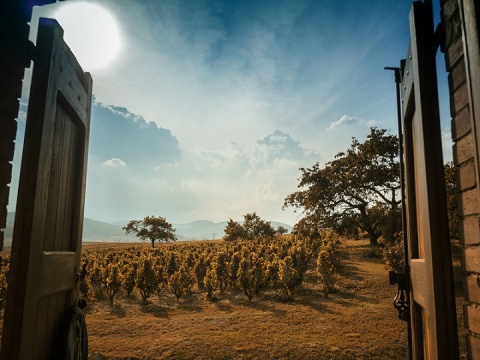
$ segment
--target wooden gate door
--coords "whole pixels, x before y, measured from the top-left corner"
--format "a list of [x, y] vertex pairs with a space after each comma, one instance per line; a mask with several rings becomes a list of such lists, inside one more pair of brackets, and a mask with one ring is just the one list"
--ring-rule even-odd
[[409, 243], [409, 263], [411, 274], [411, 322], [413, 355], [414, 359], [458, 359], [458, 344], [452, 270], [452, 265], [447, 216], [438, 98], [435, 59], [436, 48], [433, 27], [431, 1], [414, 2], [410, 15], [411, 41], [407, 59], [402, 69], [402, 104], [405, 153], [407, 236]]
[[92, 81], [89, 73], [84, 73], [63, 39], [63, 30], [54, 19], [40, 19], [35, 56], [20, 178], [11, 256], [11, 269], [8, 279], [8, 290], [2, 341], [1, 359], [63, 359], [61, 353], [66, 329], [68, 309], [75, 303], [78, 293], [76, 277], [79, 267], [83, 221], [84, 199], [92, 91]]

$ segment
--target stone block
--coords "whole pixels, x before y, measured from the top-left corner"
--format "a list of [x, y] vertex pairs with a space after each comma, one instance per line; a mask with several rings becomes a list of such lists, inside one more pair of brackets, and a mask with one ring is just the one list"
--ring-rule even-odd
[[473, 159], [471, 159], [461, 164], [457, 169], [457, 182], [459, 189], [459, 191], [463, 191], [472, 188], [476, 186], [476, 174], [475, 167]]
[[463, 220], [460, 220], [459, 228], [460, 236], [460, 240], [463, 245], [471, 245], [480, 244], [480, 218], [474, 215], [474, 216], [465, 217]]
[[[480, 273], [480, 246], [466, 246], [463, 250], [463, 261], [464, 259], [463, 265], [466, 272], [471, 273]], [[480, 324], [479, 322], [479, 327], [478, 331], [480, 334]], [[480, 318], [479, 321], [480, 323]]]
[[475, 151], [473, 135], [474, 134], [470, 133], [464, 137], [460, 139], [454, 144], [453, 149], [453, 155], [455, 165], [460, 165], [466, 161], [472, 159], [475, 155]]
[[455, 141], [464, 136], [471, 130], [471, 123], [469, 107], [467, 106], [454, 115], [452, 115], [453, 119], [452, 120], [452, 140]]

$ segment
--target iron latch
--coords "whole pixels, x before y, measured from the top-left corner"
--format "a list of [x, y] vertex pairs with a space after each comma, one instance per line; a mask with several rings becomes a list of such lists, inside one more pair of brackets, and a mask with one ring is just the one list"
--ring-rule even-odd
[[389, 279], [390, 285], [398, 284], [398, 290], [393, 302], [394, 307], [397, 309], [399, 319], [405, 321], [409, 321], [410, 317], [410, 305], [409, 292], [410, 288], [409, 281], [409, 277], [406, 272], [401, 272], [389, 271]]

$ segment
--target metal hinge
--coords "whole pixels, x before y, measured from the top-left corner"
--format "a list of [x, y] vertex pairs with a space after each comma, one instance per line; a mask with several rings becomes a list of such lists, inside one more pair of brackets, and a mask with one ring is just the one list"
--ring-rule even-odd
[[389, 271], [389, 277], [390, 285], [398, 284], [398, 290], [393, 302], [394, 307], [398, 310], [398, 316], [400, 320], [407, 321], [410, 319], [410, 308], [409, 289], [410, 291], [409, 277], [406, 272], [401, 272]]

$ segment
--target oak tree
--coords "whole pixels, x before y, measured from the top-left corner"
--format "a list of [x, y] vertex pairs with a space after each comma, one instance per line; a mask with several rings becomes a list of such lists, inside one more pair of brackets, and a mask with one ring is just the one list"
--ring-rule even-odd
[[155, 241], [161, 242], [165, 242], [176, 241], [175, 230], [172, 225], [163, 217], [148, 216], [141, 220], [131, 220], [126, 226], [122, 228], [127, 234], [133, 233], [139, 238], [143, 241], [150, 241], [152, 245], [152, 248], [154, 248]]
[[302, 173], [298, 187], [300, 190], [290, 195], [285, 199], [284, 207], [290, 206], [302, 210], [309, 223], [320, 228], [329, 228], [340, 229], [346, 226], [350, 228], [358, 228], [367, 233], [370, 240], [370, 245], [376, 245], [378, 239], [385, 230], [385, 216], [398, 216], [396, 211], [400, 203], [399, 184], [398, 136], [387, 134], [385, 129], [378, 129], [373, 127], [363, 144], [353, 137], [351, 147], [345, 152], [338, 153], [332, 161], [326, 163], [323, 168], [318, 162], [311, 168], [300, 168]]
[[238, 239], [253, 240], [261, 238], [273, 238], [275, 234], [275, 229], [271, 225], [271, 221], [266, 221], [262, 219], [254, 212], [244, 215], [244, 219], [243, 224], [236, 222], [231, 219], [229, 220], [225, 229], [225, 233], [224, 240], [229, 241], [237, 240]]

